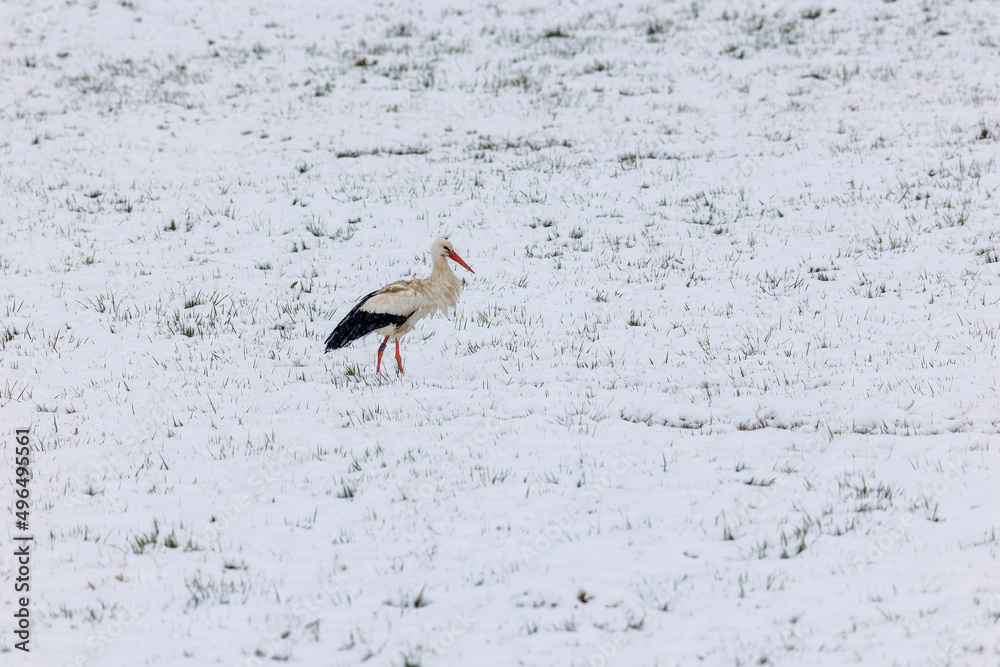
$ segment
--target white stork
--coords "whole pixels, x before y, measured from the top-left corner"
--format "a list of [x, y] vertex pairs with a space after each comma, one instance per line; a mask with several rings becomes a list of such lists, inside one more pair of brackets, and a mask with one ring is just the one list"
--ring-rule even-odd
[[428, 278], [403, 280], [391, 283], [365, 296], [356, 304], [325, 341], [327, 351], [344, 347], [372, 332], [385, 337], [378, 350], [376, 373], [380, 372], [382, 355], [390, 338], [395, 339], [396, 351], [395, 357], [400, 372], [403, 372], [398, 340], [411, 330], [415, 323], [424, 317], [456, 307], [462, 285], [446, 260], [451, 259], [469, 271], [475, 273], [455, 252], [452, 244], [448, 239], [438, 238], [432, 243], [431, 252], [433, 267]]

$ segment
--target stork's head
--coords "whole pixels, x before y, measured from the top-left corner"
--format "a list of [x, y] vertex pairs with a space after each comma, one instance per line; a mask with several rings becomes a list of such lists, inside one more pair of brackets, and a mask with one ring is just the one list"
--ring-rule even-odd
[[443, 238], [438, 238], [433, 242], [431, 250], [432, 258], [436, 260], [439, 256], [451, 259], [469, 271], [475, 273], [461, 257], [455, 252], [453, 244], [447, 239]]

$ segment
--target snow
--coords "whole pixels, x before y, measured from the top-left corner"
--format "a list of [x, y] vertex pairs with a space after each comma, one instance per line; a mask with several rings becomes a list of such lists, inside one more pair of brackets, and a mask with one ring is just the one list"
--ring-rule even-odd
[[[31, 427], [32, 652], [13, 648], [13, 486], [4, 481], [0, 661], [34, 665], [721, 665], [995, 665], [1000, 658], [998, 391], [1000, 5], [991, 2], [781, 3], [509, 3], [143, 2], [50, 3], [0, 3], [5, 48], [0, 55], [0, 248], [3, 480], [14, 476], [14, 428]], [[325, 356], [322, 341], [358, 297], [391, 280], [427, 274], [430, 241], [447, 235], [471, 267], [455, 316], [425, 320], [401, 344], [406, 374], [374, 374], [375, 338]]]

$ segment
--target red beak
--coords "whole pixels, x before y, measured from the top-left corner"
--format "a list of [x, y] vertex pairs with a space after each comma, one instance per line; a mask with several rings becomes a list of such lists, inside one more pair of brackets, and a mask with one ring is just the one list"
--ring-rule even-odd
[[469, 271], [474, 274], [475, 273], [462, 258], [453, 251], [448, 254], [448, 257]]

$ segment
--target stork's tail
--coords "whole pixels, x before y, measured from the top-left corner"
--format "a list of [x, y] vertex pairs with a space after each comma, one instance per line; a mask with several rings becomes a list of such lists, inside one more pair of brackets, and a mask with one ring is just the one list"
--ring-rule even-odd
[[338, 349], [346, 346], [351, 342], [360, 336], [351, 335], [350, 327], [344, 326], [349, 323], [345, 320], [338, 325], [335, 329], [328, 337], [325, 342], [325, 351], [328, 352], [334, 349]]
[[325, 351], [342, 348], [380, 327], [369, 322], [367, 317], [360, 317], [355, 313], [345, 318], [334, 330], [325, 341], [326, 346]]

